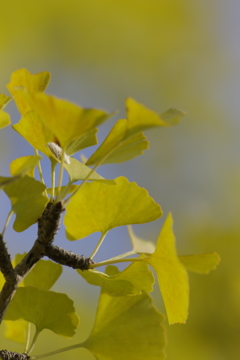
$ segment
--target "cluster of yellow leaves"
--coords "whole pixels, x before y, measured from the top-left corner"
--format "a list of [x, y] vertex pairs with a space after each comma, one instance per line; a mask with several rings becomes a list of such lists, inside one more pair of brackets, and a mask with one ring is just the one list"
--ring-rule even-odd
[[[131, 98], [126, 99], [126, 119], [119, 119], [103, 142], [85, 164], [72, 157], [76, 152], [90, 146], [97, 144], [97, 127], [110, 118], [114, 114], [98, 109], [84, 108], [70, 102], [44, 93], [51, 75], [47, 72], [32, 75], [25, 68], [14, 72], [7, 87], [13, 97], [21, 116], [20, 121], [12, 127], [36, 149], [48, 157], [54, 166], [63, 159], [62, 165], [69, 175], [68, 185], [60, 187], [65, 196], [76, 189], [74, 183], [80, 180], [91, 180], [93, 183], [87, 183], [68, 201], [64, 222], [68, 240], [78, 240], [98, 231], [104, 236], [114, 227], [151, 222], [162, 216], [162, 209], [149, 195], [146, 190], [122, 177], [112, 180], [107, 180], [88, 167], [127, 161], [143, 153], [149, 146], [143, 131], [150, 128], [176, 125], [185, 112], [175, 109], [171, 109], [159, 115]], [[219, 261], [219, 257], [216, 253], [198, 255], [178, 256], [175, 246], [175, 238], [172, 227], [173, 223], [171, 213], [165, 221], [156, 245], [137, 237], [130, 227], [129, 232], [133, 247], [130, 255], [140, 255], [130, 259], [131, 265], [121, 272], [114, 266], [109, 266], [104, 273], [92, 269], [85, 272], [77, 271], [88, 283], [102, 287], [95, 325], [88, 339], [81, 345], [87, 348], [100, 360], [112, 358], [121, 359], [127, 356], [133, 359], [164, 359], [165, 336], [161, 325], [162, 317], [153, 306], [151, 298], [146, 294], [153, 290], [154, 277], [148, 266], [155, 270], [165, 306], [169, 324], [185, 323], [188, 315], [189, 287], [187, 270], [199, 273], [207, 273], [215, 268]], [[27, 322], [35, 323], [37, 333], [46, 328], [58, 334], [69, 337], [73, 335], [79, 321], [72, 302], [66, 295], [48, 291], [60, 274], [57, 265], [49, 271], [53, 277], [41, 278], [41, 271], [46, 274], [49, 263], [40, 261], [24, 281], [24, 286], [18, 289], [5, 316], [8, 325], [6, 334], [7, 338], [23, 341]], [[15, 159], [10, 165], [11, 177], [0, 177], [0, 184], [10, 199], [16, 217], [13, 228], [17, 231], [23, 231], [36, 222], [49, 200], [48, 193], [52, 191], [42, 183], [34, 179], [34, 169], [42, 158], [36, 154]], [[12, 99], [5, 95], [0, 95], [0, 129], [10, 124], [10, 116], [1, 109]], [[10, 320], [18, 321], [14, 329]], [[57, 318], [61, 313], [61, 321]]]

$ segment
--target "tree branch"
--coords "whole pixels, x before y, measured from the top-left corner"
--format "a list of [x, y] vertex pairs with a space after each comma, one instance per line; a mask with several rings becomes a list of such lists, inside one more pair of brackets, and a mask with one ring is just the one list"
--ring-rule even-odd
[[72, 252], [53, 245], [49, 245], [47, 246], [46, 247], [46, 256], [47, 256], [52, 260], [60, 264], [74, 268], [74, 269], [87, 270], [89, 269], [89, 264], [93, 264], [95, 262], [90, 258], [86, 258], [82, 255], [78, 255]]
[[[63, 207], [61, 202], [54, 204], [49, 202], [46, 207], [43, 213], [38, 221], [38, 237], [34, 244], [32, 248], [28, 253], [17, 266], [13, 270], [11, 263], [6, 247], [2, 239], [1, 250], [3, 250], [3, 256], [2, 254], [3, 263], [1, 260], [1, 268], [5, 277], [6, 281], [2, 289], [0, 296], [0, 322], [2, 322], [3, 317], [10, 302], [16, 291], [19, 284], [32, 268], [45, 254], [45, 250], [46, 246], [52, 243], [57, 232], [59, 226], [61, 214], [63, 211]], [[11, 276], [8, 275], [10, 272]]]
[[5, 360], [27, 360], [31, 357], [29, 356], [28, 355], [24, 353], [20, 353], [12, 352], [6, 350], [2, 350], [1, 352], [0, 350], [0, 359]]
[[16, 276], [14, 270], [12, 266], [11, 259], [9, 254], [5, 243], [3, 239], [3, 235], [1, 233], [0, 236], [0, 269], [4, 276], [5, 280], [10, 282], [15, 280]]
[[89, 269], [91, 265], [95, 263], [91, 258], [85, 258], [84, 256], [73, 253], [56, 246], [51, 245], [58, 230], [61, 216], [61, 214], [64, 210], [61, 202], [55, 203], [49, 202], [38, 221], [38, 236], [32, 248], [17, 266], [13, 269], [11, 262], [10, 256], [8, 252], [2, 236], [0, 236], [0, 269], [3, 273], [6, 281], [0, 294], [0, 322], [1, 322], [9, 304], [17, 289], [20, 283], [33, 267], [43, 256], [47, 256], [52, 260], [60, 264], [71, 267], [75, 269], [85, 270]]

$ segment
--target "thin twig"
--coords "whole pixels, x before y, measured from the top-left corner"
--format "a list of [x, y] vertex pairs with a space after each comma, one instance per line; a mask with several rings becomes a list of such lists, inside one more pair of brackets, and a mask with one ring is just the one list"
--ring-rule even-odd
[[96, 247], [90, 257], [92, 260], [94, 256], [95, 256], [104, 240], [107, 234], [107, 232], [103, 233], [102, 233], [100, 238], [96, 246]]
[[82, 345], [84, 344], [80, 343], [78, 344], [77, 344], [70, 346], [66, 347], [50, 352], [40, 355], [34, 356], [31, 357], [30, 360], [36, 360], [46, 357], [54, 355], [71, 350], [83, 347]]

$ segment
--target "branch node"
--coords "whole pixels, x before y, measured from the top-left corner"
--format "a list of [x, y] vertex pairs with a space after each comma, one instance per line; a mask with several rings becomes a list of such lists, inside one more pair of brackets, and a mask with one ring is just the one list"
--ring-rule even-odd
[[31, 357], [24, 353], [10, 352], [12, 351], [2, 350], [0, 352], [0, 358], [3, 360], [27, 360]]

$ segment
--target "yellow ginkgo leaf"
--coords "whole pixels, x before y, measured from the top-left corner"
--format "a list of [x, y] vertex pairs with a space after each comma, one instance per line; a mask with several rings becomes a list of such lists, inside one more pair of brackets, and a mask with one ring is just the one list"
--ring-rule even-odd
[[16, 214], [16, 218], [14, 222], [13, 227], [15, 231], [20, 232], [25, 230], [32, 225], [38, 221], [38, 219], [44, 210], [49, 198], [44, 195], [46, 187], [42, 183], [27, 175], [23, 176], [18, 179], [9, 183], [4, 185], [4, 191], [10, 199], [12, 207], [12, 211]]
[[19, 343], [25, 343], [27, 334], [27, 331], [29, 324], [27, 321], [22, 320], [19, 320], [15, 321], [4, 321], [5, 327], [4, 336], [9, 340]]
[[0, 109], [3, 109], [9, 102], [12, 98], [6, 95], [2, 94], [0, 94]]
[[168, 318], [169, 324], [180, 323], [185, 323], [188, 315], [189, 295], [189, 288], [187, 271], [178, 258], [175, 247], [175, 238], [172, 227], [173, 222], [171, 214], [169, 214], [164, 224], [158, 239], [155, 251], [152, 255], [142, 259], [142, 261], [146, 262], [154, 268], [157, 274], [159, 286], [162, 294]]
[[24, 172], [26, 174], [32, 177], [34, 177], [34, 168], [37, 164], [41, 157], [37, 155], [28, 155], [30, 156], [26, 156], [13, 160], [10, 164], [10, 172], [12, 176], [18, 175]]
[[102, 144], [88, 160], [86, 164], [91, 166], [101, 162], [101, 164], [114, 163], [118, 163], [126, 161], [131, 159], [137, 156], [142, 154], [144, 150], [148, 149], [148, 142], [146, 138], [142, 132], [139, 132], [130, 136], [126, 136], [128, 127], [128, 122], [124, 119], [120, 119], [114, 126]]
[[162, 325], [163, 317], [154, 307], [150, 296], [145, 293], [137, 296], [114, 296], [102, 291], [99, 301], [95, 323], [92, 331], [88, 339], [81, 345], [91, 351], [98, 360], [121, 360], [125, 359], [138, 360], [146, 360], [148, 359], [161, 360], [165, 359], [165, 353], [164, 349], [166, 343], [164, 329]]
[[50, 73], [45, 71], [36, 74], [32, 74], [26, 69], [22, 68], [22, 69], [17, 70], [11, 74], [10, 82], [7, 87], [13, 97], [16, 104], [20, 113], [23, 115], [27, 112], [31, 110], [31, 106], [30, 106], [28, 101], [27, 101], [26, 97], [22, 96], [22, 93], [18, 91], [20, 87], [24, 89], [28, 92], [40, 92], [44, 91], [48, 84], [50, 80]]
[[89, 283], [93, 285], [99, 286], [106, 291], [114, 295], [140, 295], [142, 291], [149, 292], [153, 291], [154, 278], [152, 272], [148, 269], [148, 265], [146, 263], [136, 262], [130, 265], [124, 270], [120, 273], [115, 266], [108, 266], [106, 270], [107, 274], [100, 272], [96, 270], [91, 270], [85, 271], [77, 270], [78, 273]]
[[34, 111], [30, 111], [26, 114], [25, 114], [17, 124], [13, 125], [13, 129], [15, 130], [27, 141], [36, 149], [40, 151], [47, 156], [56, 158], [47, 145], [47, 143], [54, 142], [55, 139], [53, 134], [45, 125], [42, 121], [38, 114]]
[[66, 208], [66, 213], [64, 221], [68, 239], [75, 240], [83, 238], [95, 232], [100, 232], [105, 233], [112, 228], [123, 225], [144, 223], [154, 221], [162, 215], [161, 207], [150, 197], [145, 189], [140, 187], [135, 183], [131, 183], [124, 177], [115, 178], [116, 185], [109, 185], [102, 182], [86, 183], [81, 190], [71, 199]]
[[[31, 105], [32, 109], [36, 111], [41, 118], [45, 125], [51, 132], [57, 140], [62, 148], [66, 148], [71, 142], [78, 139], [83, 135], [89, 132], [92, 134], [93, 129], [94, 129], [105, 121], [111, 116], [113, 115], [102, 110], [89, 108], [83, 108], [74, 104], [74, 103], [45, 94], [43, 93], [37, 92], [35, 93], [25, 94], [26, 97]], [[21, 94], [24, 98], [24, 95], [21, 91]]]
[[198, 254], [183, 256], [179, 256], [179, 259], [186, 269], [193, 272], [201, 274], [208, 274], [208, 273], [216, 268], [220, 261], [220, 256], [216, 253], [207, 253], [203, 254]]
[[161, 115], [158, 114], [154, 111], [149, 109], [140, 103], [131, 98], [127, 98], [126, 103], [126, 110], [127, 114], [128, 126], [127, 135], [129, 136], [134, 133], [145, 130], [149, 128], [156, 127], [163, 127], [170, 126], [177, 123], [176, 118], [179, 122], [179, 118], [185, 115], [184, 111], [175, 109], [171, 109]]
[[98, 163], [104, 164], [111, 163], [118, 163], [130, 160], [131, 159], [142, 154], [148, 147], [148, 142], [142, 131], [153, 127], [166, 126], [170, 126], [178, 123], [180, 118], [185, 114], [183, 111], [175, 109], [171, 109], [161, 115], [159, 115], [155, 112], [147, 108], [130, 97], [126, 101], [127, 120], [123, 119], [119, 120], [114, 126], [101, 145], [89, 159], [86, 164], [89, 165], [94, 165]]

